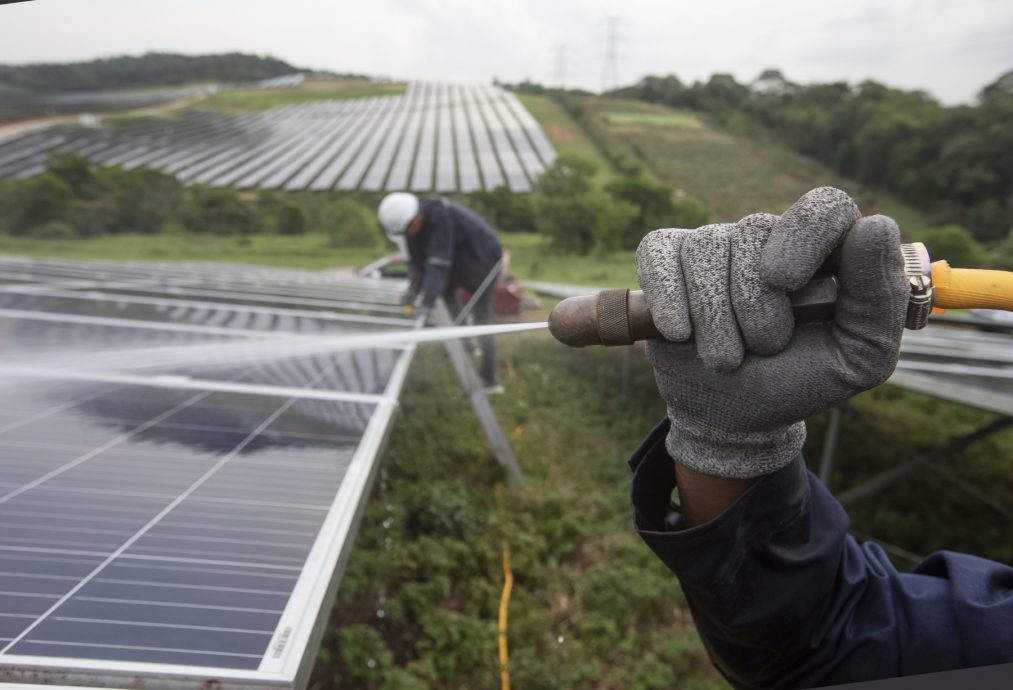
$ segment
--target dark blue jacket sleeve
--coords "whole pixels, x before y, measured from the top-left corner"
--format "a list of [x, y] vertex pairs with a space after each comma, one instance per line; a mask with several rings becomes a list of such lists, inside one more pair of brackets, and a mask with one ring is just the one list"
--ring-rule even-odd
[[674, 465], [664, 448], [667, 419], [645, 440], [629, 462], [634, 472], [632, 499], [636, 529], [648, 545], [679, 578], [700, 633], [716, 666], [734, 686], [742, 688], [800, 688], [925, 673], [1013, 661], [1013, 568], [970, 556], [944, 552], [932, 555], [909, 573], [898, 573], [879, 546], [859, 543], [847, 533], [850, 521], [842, 507], [798, 457], [791, 465], [756, 482], [717, 518], [703, 525], [685, 528], [671, 494], [675, 486]]
[[442, 296], [447, 287], [454, 256], [455, 239], [454, 234], [454, 223], [446, 203], [438, 198], [435, 203], [428, 203], [423, 207], [424, 219], [423, 231], [427, 237], [427, 253], [422, 286], [423, 306], [429, 308]]

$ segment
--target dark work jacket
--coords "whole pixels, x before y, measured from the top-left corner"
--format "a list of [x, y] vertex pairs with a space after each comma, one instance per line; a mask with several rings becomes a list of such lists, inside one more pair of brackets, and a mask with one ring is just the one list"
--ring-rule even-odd
[[679, 578], [699, 631], [716, 666], [733, 685], [742, 688], [802, 688], [1013, 662], [1013, 568], [972, 556], [943, 552], [931, 555], [910, 573], [899, 573], [876, 544], [860, 544], [848, 534], [849, 518], [840, 504], [806, 467], [800, 455], [791, 465], [757, 481], [718, 517], [703, 525], [685, 529], [671, 495], [675, 485], [674, 466], [663, 445], [669, 426], [667, 419], [652, 431], [629, 461], [635, 474], [632, 493], [635, 526], [646, 543]]
[[422, 294], [424, 307], [429, 307], [449, 289], [461, 287], [474, 293], [502, 256], [502, 247], [492, 227], [476, 212], [464, 206], [438, 197], [423, 199], [419, 208], [423, 216], [423, 223], [420, 232], [406, 238], [410, 261], [410, 290], [413, 295]]

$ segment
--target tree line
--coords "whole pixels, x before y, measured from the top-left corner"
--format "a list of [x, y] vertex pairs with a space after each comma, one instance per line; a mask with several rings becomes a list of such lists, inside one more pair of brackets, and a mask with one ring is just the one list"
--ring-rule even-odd
[[740, 83], [730, 74], [714, 74], [709, 80], [686, 84], [674, 75], [645, 77], [635, 84], [609, 93], [706, 113], [717, 122], [746, 135], [770, 132], [780, 141], [866, 186], [887, 190], [927, 210], [943, 223], [958, 223], [967, 227], [978, 241], [997, 242], [1008, 236], [1013, 218], [1013, 69], [982, 89], [975, 104], [946, 108], [923, 91], [904, 91], [869, 80], [856, 85], [840, 82], [803, 85], [788, 80], [780, 71], [771, 69], [749, 84]]
[[0, 65], [0, 89], [5, 88], [37, 92], [58, 92], [108, 90], [197, 83], [202, 82], [238, 82], [255, 81], [294, 73], [300, 71], [286, 62], [272, 57], [237, 53], [194, 56], [152, 52], [139, 56], [121, 56], [74, 63], [42, 63], [22, 65]]
[[[269, 190], [249, 191], [184, 184], [171, 175], [152, 169], [125, 170], [119, 167], [97, 165], [74, 153], [51, 154], [44, 172], [31, 178], [0, 180], [0, 232], [16, 237], [61, 240], [120, 234], [153, 234], [169, 232], [241, 237], [258, 234], [298, 235], [309, 232], [324, 233], [334, 247], [381, 247], [385, 242], [374, 212], [382, 194], [341, 195], [310, 193], [288, 193]], [[562, 155], [537, 180], [533, 194], [516, 194], [504, 186], [488, 191], [451, 196], [480, 210], [498, 229], [507, 232], [536, 232], [545, 235], [552, 250], [573, 255], [635, 249], [646, 230], [657, 227], [695, 227], [707, 223], [711, 211], [700, 201], [691, 197], [676, 198], [672, 190], [637, 170], [622, 174], [603, 186], [595, 184], [596, 163], [584, 158]]]
[[346, 197], [336, 199], [328, 195], [286, 194], [272, 191], [240, 192], [231, 188], [213, 188], [201, 185], [185, 186], [173, 176], [151, 169], [126, 170], [118, 167], [96, 165], [73, 153], [52, 154], [45, 172], [30, 178], [0, 181], [0, 231], [12, 236], [56, 240], [79, 239], [118, 234], [154, 234], [169, 232], [240, 237], [261, 234], [298, 235], [311, 231], [326, 234], [332, 247], [379, 247], [383, 241], [371, 199], [365, 202]]

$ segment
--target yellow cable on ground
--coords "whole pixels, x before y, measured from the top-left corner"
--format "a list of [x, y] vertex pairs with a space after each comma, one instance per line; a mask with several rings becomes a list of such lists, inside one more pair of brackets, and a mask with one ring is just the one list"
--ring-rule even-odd
[[508, 543], [503, 540], [503, 568], [505, 581], [501, 597], [499, 612], [499, 653], [501, 684], [501, 690], [510, 690], [510, 685], [508, 663], [508, 648], [507, 631], [508, 607], [513, 581], [513, 577], [510, 565], [510, 555]]

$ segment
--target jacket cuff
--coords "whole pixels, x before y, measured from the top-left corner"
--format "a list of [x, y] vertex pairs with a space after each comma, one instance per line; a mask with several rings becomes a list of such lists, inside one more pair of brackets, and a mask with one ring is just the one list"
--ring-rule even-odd
[[674, 462], [665, 448], [670, 425], [666, 418], [654, 428], [628, 461], [634, 474], [631, 497], [635, 528], [648, 545], [677, 573], [684, 562], [699, 564], [697, 551], [705, 549], [714, 554], [715, 540], [733, 542], [741, 536], [741, 525], [746, 522], [755, 528], [777, 530], [794, 521], [807, 507], [810, 496], [810, 486], [805, 464], [799, 452], [785, 467], [773, 473], [759, 478], [720, 515], [707, 523], [690, 528], [685, 526], [679, 506], [671, 497], [676, 487]]

